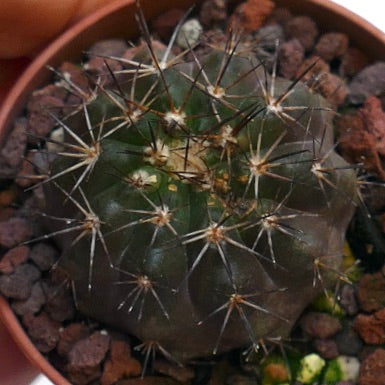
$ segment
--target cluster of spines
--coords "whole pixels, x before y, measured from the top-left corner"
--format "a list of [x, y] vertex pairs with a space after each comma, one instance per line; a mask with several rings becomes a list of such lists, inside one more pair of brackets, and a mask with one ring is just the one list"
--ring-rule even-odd
[[[170, 58], [173, 43], [182, 23], [177, 28], [161, 60], [157, 57], [143, 16], [140, 11], [138, 19], [144, 41], [151, 59], [151, 64], [115, 57], [105, 57], [131, 67], [114, 73], [106, 63], [106, 76], [112, 77], [115, 90], [108, 90], [103, 85], [103, 80], [97, 81], [88, 93], [81, 89], [63, 74], [56, 72], [71, 93], [81, 96], [82, 102], [75, 111], [82, 111], [87, 128], [88, 138], [83, 137], [71, 129], [64, 119], [53, 118], [71, 141], [67, 143], [46, 139], [62, 148], [54, 155], [74, 160], [68, 168], [44, 177], [36, 186], [52, 183], [77, 209], [82, 218], [56, 218], [47, 214], [42, 215], [66, 223], [65, 228], [35, 239], [40, 240], [71, 232], [77, 232], [71, 246], [86, 237], [90, 238], [88, 288], [92, 291], [92, 275], [96, 244], [100, 242], [112, 269], [120, 269], [112, 262], [105, 239], [109, 234], [149, 222], [155, 227], [150, 247], [155, 243], [159, 229], [165, 226], [180, 244], [186, 245], [203, 240], [203, 245], [181, 284], [191, 276], [209, 248], [215, 247], [226, 270], [234, 292], [229, 295], [229, 300], [199, 321], [199, 325], [218, 313], [225, 313], [213, 354], [218, 351], [220, 341], [231, 315], [236, 311], [255, 348], [260, 344], [248, 320], [244, 307], [267, 313], [283, 319], [280, 315], [258, 305], [253, 299], [258, 293], [240, 293], [234, 281], [230, 263], [221, 246], [226, 243], [272, 263], [275, 267], [280, 268], [274, 250], [271, 234], [277, 231], [289, 237], [301, 237], [300, 231], [286, 223], [298, 216], [317, 215], [302, 212], [280, 213], [290, 192], [274, 207], [270, 207], [252, 223], [247, 218], [260, 200], [259, 187], [261, 177], [278, 179], [292, 186], [296, 181], [273, 170], [291, 162], [306, 162], [311, 164], [311, 172], [316, 178], [328, 204], [326, 187], [337, 188], [328, 176], [339, 168], [327, 166], [328, 157], [334, 148], [317, 157], [315, 148], [322, 149], [322, 143], [315, 143], [318, 139], [312, 139], [314, 148], [312, 152], [307, 148], [274, 157], [274, 151], [286, 135], [286, 130], [278, 136], [267, 151], [263, 153], [261, 149], [265, 121], [271, 116], [278, 118], [290, 130], [294, 125], [307, 138], [309, 127], [290, 115], [292, 111], [299, 112], [301, 117], [308, 112], [308, 125], [311, 124], [312, 112], [317, 107], [299, 106], [288, 106], [284, 103], [294, 90], [304, 74], [295, 79], [283, 93], [276, 95], [276, 57], [272, 75], [259, 80], [263, 98], [241, 109], [235, 108], [230, 99], [240, 97], [232, 94], [230, 89], [265, 64], [259, 63], [253, 66], [230, 85], [223, 86], [221, 82], [241, 43], [241, 36], [230, 32], [215, 81], [210, 80], [192, 47], [175, 57]], [[161, 121], [161, 126], [180, 140], [174, 148], [167, 145], [152, 126], [157, 123], [148, 121], [148, 145], [141, 153], [128, 149], [126, 153], [141, 157], [151, 166], [161, 169], [174, 151], [181, 158], [180, 169], [167, 171], [176, 177], [214, 195], [214, 200], [222, 202], [223, 211], [216, 220], [211, 218], [207, 228], [179, 235], [173, 225], [174, 213], [179, 207], [169, 207], [159, 194], [159, 204], [151, 200], [146, 194], [146, 189], [152, 189], [158, 181], [156, 175], [150, 173], [144, 168], [126, 176], [118, 169], [114, 170], [127, 185], [137, 190], [152, 210], [127, 210], [138, 215], [138, 220], [129, 222], [116, 229], [104, 233], [103, 222], [94, 211], [82, 188], [91, 174], [103, 151], [103, 140], [124, 128], [130, 127], [144, 137], [136, 123], [150, 113]], [[255, 147], [250, 140], [249, 153], [244, 154], [243, 166], [246, 170], [243, 181], [245, 188], [242, 200], [246, 200], [250, 188], [254, 190], [255, 205], [232, 202], [232, 196], [224, 198], [232, 179], [231, 168], [232, 157], [239, 132], [247, 130], [247, 125], [259, 116], [263, 116]], [[118, 310], [125, 309], [129, 313], [138, 306], [138, 322], [142, 317], [146, 296], [152, 294], [165, 318], [169, 318], [168, 312], [157, 292], [158, 284], [146, 275], [120, 271], [129, 278], [115, 283], [130, 286], [125, 299], [118, 305]], [[173, 100], [164, 74], [166, 70], [176, 65], [187, 54], [191, 55], [198, 69], [196, 76], [180, 73], [190, 84], [184, 99], [177, 106]], [[204, 132], [197, 134], [190, 133], [187, 125], [190, 120], [205, 117], [186, 115], [185, 108], [194, 91], [198, 91], [209, 97], [213, 117], [217, 123]], [[206, 148], [219, 150], [219, 158], [227, 160], [228, 168], [227, 172], [217, 174], [203, 165], [202, 170], [192, 169], [189, 164], [194, 143], [198, 143], [198, 150]], [[91, 123], [88, 106], [102, 93], [122, 114], [111, 118], [103, 118], [96, 126]], [[327, 263], [329, 256], [314, 259], [314, 286], [323, 281], [321, 270], [326, 269], [345, 281], [346, 276]], [[233, 239], [231, 234], [233, 230], [246, 230], [257, 227], [257, 233], [254, 244], [250, 248]], [[158, 78], [139, 101], [135, 100], [137, 79], [154, 75]], [[159, 96], [152, 93], [160, 84], [168, 101], [169, 112], [161, 112], [151, 107]], [[139, 346], [145, 350], [146, 360], [155, 348], [171, 357], [157, 341], [150, 341]], [[128, 95], [120, 87], [118, 77], [123, 74], [132, 76], [131, 89]], [[263, 235], [268, 239], [269, 256], [262, 255], [255, 248]], [[72, 188], [67, 192], [58, 182], [61, 177], [76, 175]], [[233, 115], [222, 119], [218, 110], [218, 104], [233, 111]], [[240, 221], [225, 225], [241, 212]], [[303, 153], [307, 156], [298, 161], [290, 158]], [[106, 125], [115, 124], [112, 128], [105, 130]], [[179, 287], [170, 289], [177, 293]], [[75, 196], [81, 196], [81, 203]]]

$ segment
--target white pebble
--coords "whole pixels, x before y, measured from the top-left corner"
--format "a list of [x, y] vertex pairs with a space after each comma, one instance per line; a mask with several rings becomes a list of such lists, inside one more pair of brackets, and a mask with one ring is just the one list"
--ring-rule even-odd
[[301, 365], [300, 370], [297, 376], [297, 380], [305, 384], [312, 384], [313, 382], [320, 373], [325, 365], [325, 361], [319, 355], [312, 353], [302, 358], [300, 363]]
[[181, 48], [186, 49], [198, 42], [200, 38], [203, 29], [201, 25], [197, 19], [190, 19], [183, 24], [176, 38], [176, 42]]
[[359, 360], [355, 357], [349, 356], [340, 356], [337, 358], [337, 362], [339, 363], [341, 370], [343, 374], [341, 375], [343, 376], [342, 380], [356, 382], [358, 379], [359, 372], [360, 366]]
[[55, 142], [53, 142], [47, 141], [47, 151], [51, 153], [56, 153], [62, 151], [64, 147], [59, 144], [64, 142], [64, 129], [60, 127], [52, 131], [49, 138]]

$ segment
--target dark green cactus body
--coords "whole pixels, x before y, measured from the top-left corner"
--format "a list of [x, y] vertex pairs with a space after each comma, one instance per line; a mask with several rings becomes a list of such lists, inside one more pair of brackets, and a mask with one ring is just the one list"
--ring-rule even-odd
[[337, 277], [346, 228], [354, 209], [355, 174], [333, 150], [332, 113], [323, 99], [301, 84], [293, 85], [287, 81], [267, 75], [252, 53], [242, 54], [228, 50], [214, 52], [168, 68], [158, 69], [145, 49], [137, 55], [138, 65], [127, 65], [126, 74], [115, 74], [121, 85], [99, 86], [97, 96], [83, 105], [81, 112], [65, 123], [69, 144], [79, 145], [79, 141], [69, 130], [94, 151], [80, 167], [76, 158], [63, 154], [54, 161], [51, 172], [52, 181], [46, 189], [47, 201], [56, 202], [50, 210], [57, 216], [76, 218], [78, 222], [69, 221], [69, 228], [80, 227], [68, 232], [60, 264], [73, 282], [78, 307], [84, 313], [134, 335], [145, 342], [153, 341], [178, 359], [182, 360], [256, 343], [259, 339], [286, 335], [305, 306]]

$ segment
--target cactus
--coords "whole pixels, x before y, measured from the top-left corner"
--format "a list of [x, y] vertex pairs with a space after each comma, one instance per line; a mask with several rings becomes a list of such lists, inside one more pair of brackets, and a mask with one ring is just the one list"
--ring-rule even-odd
[[[152, 42], [141, 13], [139, 17], [143, 40], [132, 59], [108, 58], [124, 64], [124, 70], [114, 73], [106, 62], [106, 76], [89, 78], [90, 91], [65, 119], [56, 118], [58, 127], [64, 132], [64, 142], [48, 139], [55, 148], [44, 185], [46, 217], [53, 231], [44, 237], [54, 237], [63, 251], [57, 267], [64, 270], [72, 283], [76, 304], [81, 312], [137, 337], [142, 343], [139, 347], [148, 355], [155, 348], [171, 359], [183, 362], [195, 356], [206, 356], [249, 345], [255, 349], [260, 341], [286, 336], [303, 309], [322, 291], [338, 279], [345, 232], [355, 207], [356, 173], [334, 150], [333, 133], [333, 111], [323, 98], [297, 79], [293, 83], [277, 77], [275, 67], [269, 75], [264, 65], [238, 35], [230, 33], [226, 41], [201, 51], [189, 47], [176, 57], [171, 52], [175, 34], [167, 48]], [[67, 77], [67, 86], [75, 87]]]

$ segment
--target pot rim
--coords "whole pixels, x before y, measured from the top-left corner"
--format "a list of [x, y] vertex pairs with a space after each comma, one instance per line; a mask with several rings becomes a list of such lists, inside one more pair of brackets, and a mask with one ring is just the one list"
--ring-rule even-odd
[[[99, 23], [106, 17], [117, 12], [125, 12], [135, 6], [135, 0], [119, 0], [105, 6], [77, 22], [51, 43], [32, 61], [14, 85], [4, 100], [0, 110], [0, 145], [4, 140], [13, 120], [21, 111], [25, 94], [25, 88], [32, 90], [41, 80], [40, 71], [46, 67], [46, 63], [50, 63], [58, 56], [62, 57], [66, 47], [73, 45], [76, 36], [89, 30], [95, 23]], [[34, 366], [41, 370], [51, 381], [58, 385], [71, 385], [46, 359], [37, 349], [30, 340], [7, 301], [0, 294], [0, 317], [17, 345]], [[300, 10], [305, 14], [309, 13], [308, 9], [315, 8], [323, 12], [331, 14], [350, 25], [342, 26], [338, 29], [342, 31], [352, 25], [359, 31], [364, 32], [366, 36], [372, 39], [385, 55], [385, 34], [360, 16], [329, 0], [294, 0], [289, 4], [284, 0], [274, 0], [280, 6], [286, 6], [292, 8], [293, 3], [299, 4], [304, 3], [304, 8]], [[167, 7], [162, 6], [163, 9], [158, 10], [158, 14], [164, 10], [173, 6], [181, 8], [182, 5], [191, 4], [193, 0], [168, 0]], [[151, 3], [147, 0], [142, 0], [143, 5]], [[135, 26], [129, 28], [134, 32]], [[203, 0], [197, 0], [197, 4]], [[155, 14], [153, 10], [149, 13]], [[38, 82], [34, 81], [38, 77]], [[372, 51], [376, 48], [371, 47]]]
[[71, 385], [50, 363], [37, 349], [24, 330], [12, 309], [4, 297], [0, 296], [0, 317], [5, 327], [20, 350], [32, 364], [51, 380], [54, 384], [61, 385]]

